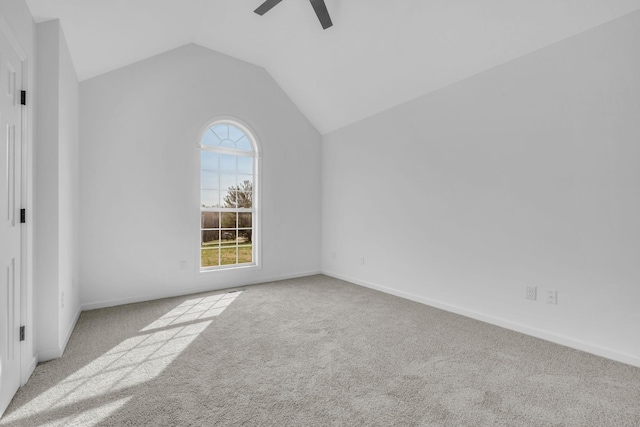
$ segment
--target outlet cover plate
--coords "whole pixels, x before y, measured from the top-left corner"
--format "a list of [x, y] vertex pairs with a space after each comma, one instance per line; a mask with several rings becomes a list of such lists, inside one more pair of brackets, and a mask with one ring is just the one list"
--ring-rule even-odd
[[526, 298], [532, 300], [536, 300], [537, 298], [537, 287], [527, 286], [526, 291]]

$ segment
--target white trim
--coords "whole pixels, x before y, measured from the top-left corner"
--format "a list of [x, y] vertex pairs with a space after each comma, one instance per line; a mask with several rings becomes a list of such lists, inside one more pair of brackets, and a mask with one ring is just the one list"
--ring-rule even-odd
[[323, 270], [322, 274], [392, 295], [441, 309], [450, 312], [508, 329], [558, 344], [630, 365], [640, 367], [640, 356], [619, 351], [558, 334], [547, 330], [540, 329], [472, 310], [408, 293], [384, 286]]
[[246, 212], [249, 213], [253, 213], [255, 209], [251, 208], [218, 208], [202, 207], [200, 208], [201, 212], [237, 212], [242, 213]]
[[76, 326], [78, 321], [81, 314], [81, 309], [79, 306], [78, 309], [70, 326], [66, 334], [61, 347], [62, 352], [64, 352], [72, 334]]
[[[206, 151], [219, 153], [226, 154], [243, 157], [257, 157], [257, 151], [250, 151], [234, 149], [226, 147], [222, 147], [206, 145], [200, 144], [200, 149]], [[222, 122], [218, 122], [214, 124], [218, 124]]]
[[242, 280], [234, 282], [230, 282], [223, 285], [210, 285], [201, 287], [187, 288], [182, 288], [171, 291], [162, 292], [132, 297], [85, 303], [81, 306], [82, 311], [85, 311], [122, 305], [174, 297], [190, 295], [199, 293], [216, 291], [254, 285], [271, 282], [299, 278], [321, 274], [320, 270], [315, 270], [284, 275], [273, 276], [258, 279], [258, 281], [252, 280]]
[[31, 137], [29, 131], [29, 109], [34, 98], [29, 89], [29, 64], [27, 59], [22, 60], [22, 79], [21, 90], [26, 90], [26, 105], [21, 107], [21, 157], [21, 209], [26, 209], [26, 223], [22, 225], [21, 236], [21, 324], [31, 331], [22, 345], [21, 352], [21, 385], [25, 385], [33, 372], [37, 361], [33, 354], [35, 327], [34, 317], [32, 313], [34, 301], [33, 294], [33, 286], [31, 278], [32, 270], [32, 256], [33, 217], [31, 200], [32, 194], [32, 179], [33, 175], [30, 167], [33, 163]]
[[32, 357], [31, 357], [29, 362], [27, 365], [24, 374], [26, 376], [22, 378], [21, 386], [24, 386], [27, 382], [30, 377], [33, 373], [37, 365], [38, 361], [37, 355]]
[[57, 359], [61, 357], [63, 353], [63, 350], [59, 348], [52, 348], [54, 349], [41, 350], [39, 351], [38, 356], [38, 363], [52, 360]]
[[[246, 270], [261, 269], [262, 267], [254, 263], [244, 263], [240, 264], [233, 264], [221, 265], [205, 267], [200, 267], [199, 274], [205, 274], [210, 272], [214, 272], [222, 270]], [[243, 246], [233, 246], [237, 248]]]

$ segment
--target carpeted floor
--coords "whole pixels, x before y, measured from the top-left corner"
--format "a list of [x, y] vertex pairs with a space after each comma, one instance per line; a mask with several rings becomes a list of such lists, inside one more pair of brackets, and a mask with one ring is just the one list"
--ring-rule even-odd
[[20, 390], [0, 422], [1, 426], [209, 426], [213, 425], [282, 426], [640, 426], [640, 369], [635, 368], [324, 276], [315, 276], [247, 287], [232, 293], [216, 292], [83, 312], [63, 358], [39, 365], [27, 385]]

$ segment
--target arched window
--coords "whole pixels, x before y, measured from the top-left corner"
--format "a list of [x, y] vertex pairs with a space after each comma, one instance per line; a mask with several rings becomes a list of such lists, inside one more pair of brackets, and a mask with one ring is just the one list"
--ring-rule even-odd
[[201, 155], [201, 231], [200, 264], [202, 270], [225, 268], [257, 264], [257, 189], [257, 165], [258, 153], [256, 141], [251, 133], [241, 124], [228, 120], [221, 120], [214, 123], [203, 135], [200, 143]]

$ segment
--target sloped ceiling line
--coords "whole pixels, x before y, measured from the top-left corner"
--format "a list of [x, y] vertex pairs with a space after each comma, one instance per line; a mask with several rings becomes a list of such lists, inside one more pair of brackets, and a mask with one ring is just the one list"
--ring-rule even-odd
[[278, 7], [261, 17], [252, 12], [263, 0], [91, 0], [26, 0], [37, 22], [53, 19], [60, 19], [79, 78], [85, 80], [189, 43], [194, 43], [265, 68], [320, 132], [325, 134], [490, 68], [640, 9], [640, 0], [539, 0], [535, 1], [475, 0], [325, 0], [335, 25], [324, 32], [306, 1], [283, 0], [287, 7]]

